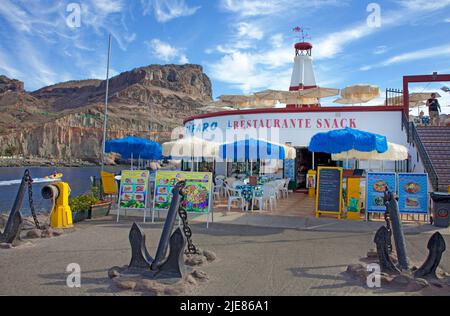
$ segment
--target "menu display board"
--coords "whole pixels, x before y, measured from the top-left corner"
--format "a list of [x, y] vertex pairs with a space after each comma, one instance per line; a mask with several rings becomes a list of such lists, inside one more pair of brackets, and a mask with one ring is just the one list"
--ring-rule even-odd
[[367, 175], [367, 182], [366, 209], [366, 213], [383, 213], [386, 211], [386, 207], [384, 203], [384, 193], [387, 189], [391, 192], [396, 193], [396, 173], [375, 173], [369, 172]]
[[338, 215], [338, 218], [340, 218], [342, 214], [342, 182], [343, 170], [342, 168], [326, 167], [318, 167], [317, 185], [316, 206], [316, 216], [318, 217], [322, 214], [331, 214]]
[[398, 199], [399, 209], [400, 213], [417, 214], [428, 214], [428, 179], [427, 174], [400, 173], [398, 176]]
[[119, 198], [119, 209], [146, 209], [147, 205], [148, 193], [149, 171], [140, 171], [122, 170], [121, 184]]
[[172, 190], [176, 183], [185, 179], [186, 183], [185, 189], [187, 196], [184, 206], [188, 212], [197, 213], [208, 213], [210, 212], [212, 181], [212, 173], [200, 172], [161, 171], [157, 171], [155, 179], [154, 210], [169, 210], [172, 198]]

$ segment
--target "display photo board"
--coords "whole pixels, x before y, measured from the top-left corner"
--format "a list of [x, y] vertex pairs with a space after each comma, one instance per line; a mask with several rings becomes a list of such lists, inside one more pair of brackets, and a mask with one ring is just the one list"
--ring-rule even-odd
[[396, 173], [380, 173], [371, 172], [367, 173], [366, 188], [366, 213], [385, 213], [386, 209], [384, 202], [384, 194], [388, 188], [390, 192], [396, 193]]
[[316, 217], [318, 217], [322, 214], [328, 214], [337, 215], [339, 219], [342, 214], [342, 186], [343, 170], [342, 168], [328, 167], [318, 167], [317, 184], [316, 207]]
[[428, 179], [427, 174], [399, 173], [398, 176], [398, 199], [399, 209], [400, 213], [409, 214], [428, 214]]
[[187, 181], [185, 189], [187, 194], [184, 207], [186, 207], [187, 212], [203, 214], [209, 213], [211, 209], [211, 200], [212, 196], [211, 192], [212, 186], [212, 173], [202, 172], [191, 172], [169, 171], [157, 171], [155, 179], [155, 191], [153, 205], [154, 210], [169, 210], [172, 199], [172, 190], [176, 183], [183, 180]]
[[141, 209], [143, 210], [147, 208], [148, 193], [149, 173], [148, 171], [139, 171], [123, 170], [121, 174], [121, 182], [119, 198], [119, 209]]

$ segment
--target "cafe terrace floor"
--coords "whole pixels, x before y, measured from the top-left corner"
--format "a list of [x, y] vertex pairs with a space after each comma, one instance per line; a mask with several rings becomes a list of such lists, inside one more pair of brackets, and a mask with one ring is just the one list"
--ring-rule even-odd
[[[231, 208], [230, 212], [227, 211], [227, 200], [223, 198], [214, 204], [213, 219], [210, 215], [203, 215], [189, 214], [189, 221], [195, 223], [206, 223], [208, 220], [210, 225], [219, 224], [227, 224], [249, 226], [321, 231], [352, 232], [374, 232], [385, 223], [382, 215], [377, 215], [369, 221], [365, 221], [362, 215], [360, 221], [355, 221], [343, 219], [338, 220], [336, 216], [322, 216], [319, 218], [315, 218], [315, 198], [309, 198], [307, 194], [301, 193], [290, 193], [288, 199], [284, 198], [277, 201], [277, 207], [272, 211], [243, 211], [235, 206]], [[442, 229], [437, 228], [426, 222], [423, 216], [412, 218], [414, 217], [404, 215], [402, 219], [405, 233], [415, 234], [420, 233], [430, 233], [438, 231], [445, 235], [450, 235], [450, 228]], [[141, 211], [128, 211], [128, 217], [136, 217], [137, 223], [143, 215]], [[161, 211], [159, 215], [156, 211], [155, 216], [157, 222], [163, 221], [167, 212]], [[115, 215], [118, 210], [112, 210], [110, 214]], [[151, 221], [151, 214], [147, 216], [147, 222]], [[121, 220], [125, 214], [121, 210]]]

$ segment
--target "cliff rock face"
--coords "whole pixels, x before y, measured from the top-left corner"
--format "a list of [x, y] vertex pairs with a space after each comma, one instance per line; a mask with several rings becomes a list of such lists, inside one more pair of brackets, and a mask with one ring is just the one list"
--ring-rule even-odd
[[[95, 162], [99, 160], [102, 146], [104, 100], [105, 96], [106, 82], [97, 80], [71, 81], [50, 86], [31, 93], [24, 92], [22, 82], [0, 76], [0, 156], [21, 155], [28, 157], [54, 158], [64, 160], [81, 159]], [[212, 100], [211, 82], [203, 72], [202, 67], [197, 65], [151, 65], [120, 74], [110, 80], [110, 88], [108, 124], [108, 140], [133, 135], [162, 142], [170, 139], [173, 128], [181, 126], [184, 118], [201, 113], [200, 109]]]

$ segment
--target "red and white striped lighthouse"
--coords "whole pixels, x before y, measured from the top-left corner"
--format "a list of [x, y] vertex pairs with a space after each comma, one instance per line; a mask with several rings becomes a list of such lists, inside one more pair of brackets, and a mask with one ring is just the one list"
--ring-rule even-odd
[[290, 91], [304, 90], [313, 88], [317, 87], [316, 82], [312, 59], [312, 44], [307, 42], [300, 42], [295, 44], [295, 52], [294, 67], [292, 75], [290, 87]]

